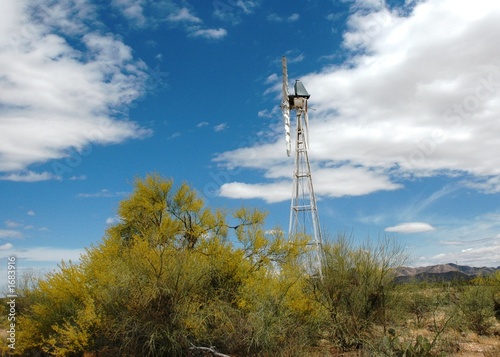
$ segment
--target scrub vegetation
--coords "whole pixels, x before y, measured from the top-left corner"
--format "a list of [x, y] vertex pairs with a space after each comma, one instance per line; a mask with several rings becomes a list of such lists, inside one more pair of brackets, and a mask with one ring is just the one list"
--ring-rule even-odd
[[[2, 341], [3, 355], [42, 356], [405, 356], [448, 356], [463, 350], [472, 339], [490, 338], [495, 342], [500, 311], [500, 274], [485, 277], [466, 283], [422, 283], [394, 284], [395, 269], [407, 263], [407, 253], [391, 238], [357, 244], [349, 236], [341, 235], [324, 243], [321, 273], [309, 261], [311, 254], [307, 237], [286, 238], [279, 228], [267, 232], [264, 227], [266, 213], [244, 207], [231, 212], [208, 207], [186, 183], [175, 188], [173, 181], [155, 174], [136, 180], [133, 193], [120, 203], [118, 210], [120, 221], [108, 229], [100, 243], [87, 248], [79, 263], [61, 263], [59, 269], [43, 277], [24, 276], [18, 287], [16, 350], [9, 349], [5, 337]], [[492, 342], [482, 355], [500, 353]], [[5, 329], [8, 305], [2, 304]]]

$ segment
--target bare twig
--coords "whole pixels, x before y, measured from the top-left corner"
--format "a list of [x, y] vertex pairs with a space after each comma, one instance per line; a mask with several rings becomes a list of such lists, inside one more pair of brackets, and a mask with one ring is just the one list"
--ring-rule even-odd
[[212, 356], [219, 357], [231, 357], [231, 356], [221, 353], [217, 352], [214, 347], [207, 347], [195, 346], [193, 344], [191, 348], [190, 346], [190, 350], [197, 350], [210, 353]]

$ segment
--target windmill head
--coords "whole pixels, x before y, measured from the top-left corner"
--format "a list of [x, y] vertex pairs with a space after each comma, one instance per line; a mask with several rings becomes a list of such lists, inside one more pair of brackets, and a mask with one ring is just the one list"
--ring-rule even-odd
[[302, 97], [308, 99], [309, 99], [310, 95], [305, 88], [303, 84], [300, 80], [296, 80], [294, 87], [295, 97]]
[[288, 84], [287, 61], [285, 55], [282, 58], [282, 73], [283, 77], [282, 98], [281, 106], [285, 129], [286, 150], [289, 157], [291, 153], [291, 144], [290, 121], [290, 110], [297, 110], [297, 113], [305, 113], [306, 126], [308, 121], [307, 114], [307, 100], [309, 99], [310, 95], [305, 88], [303, 84], [300, 80], [296, 80], [294, 86], [294, 94], [290, 95], [289, 93]]
[[310, 95], [305, 88], [303, 84], [300, 80], [296, 80], [294, 86], [294, 95], [289, 95], [289, 103], [290, 109], [307, 109], [307, 105], [306, 105], [308, 98], [309, 100]]

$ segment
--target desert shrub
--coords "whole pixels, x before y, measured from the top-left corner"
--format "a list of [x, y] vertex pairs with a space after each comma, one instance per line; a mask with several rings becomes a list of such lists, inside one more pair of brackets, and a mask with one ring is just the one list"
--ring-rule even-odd
[[431, 341], [427, 338], [419, 335], [414, 339], [405, 340], [393, 334], [389, 334], [383, 337], [381, 342], [373, 353], [371, 354], [375, 356], [394, 357], [402, 356], [407, 357], [427, 357], [432, 356], [432, 352], [433, 346]]
[[417, 326], [421, 326], [423, 321], [424, 321], [432, 310], [434, 303], [434, 298], [424, 291], [424, 292], [418, 290], [411, 295], [407, 303], [407, 308], [410, 313], [415, 317], [415, 321]]
[[462, 325], [468, 328], [479, 335], [485, 335], [493, 325], [494, 310], [493, 295], [490, 287], [479, 284], [472, 284], [472, 285], [461, 287], [456, 305], [460, 313]]
[[312, 279], [312, 284], [315, 298], [325, 309], [328, 313], [328, 326], [331, 338], [335, 344], [343, 349], [359, 348], [369, 341], [372, 327], [376, 323], [386, 326], [388, 307], [388, 303], [394, 290], [394, 268], [404, 263], [406, 257], [401, 247], [391, 239], [386, 238], [376, 244], [366, 242], [360, 246], [356, 247], [351, 239], [340, 235], [337, 240], [324, 245], [323, 279]]

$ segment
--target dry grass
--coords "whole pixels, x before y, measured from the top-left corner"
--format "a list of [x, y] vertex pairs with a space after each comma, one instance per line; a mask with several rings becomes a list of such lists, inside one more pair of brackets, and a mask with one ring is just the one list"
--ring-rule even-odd
[[[432, 318], [428, 318], [417, 327], [414, 320], [408, 320], [397, 328], [396, 334], [400, 340], [406, 343], [415, 343], [417, 336], [421, 336], [432, 342], [436, 337], [436, 343], [430, 354], [424, 356], [469, 357], [500, 357], [500, 323], [496, 321], [488, 335], [481, 336], [471, 331], [460, 331], [459, 327], [451, 325], [447, 327], [437, 335], [436, 326], [442, 326], [447, 315], [441, 312], [436, 314], [437, 322]], [[328, 356], [341, 357], [356, 357], [389, 356], [382, 352], [376, 353], [365, 350], [349, 351], [342, 351], [334, 347], [327, 339], [320, 341], [319, 345], [307, 354], [308, 357], [324, 357]], [[380, 326], [374, 328], [372, 337], [374, 341], [381, 341], [384, 336], [384, 329]]]

